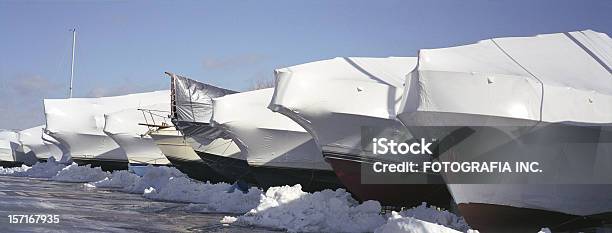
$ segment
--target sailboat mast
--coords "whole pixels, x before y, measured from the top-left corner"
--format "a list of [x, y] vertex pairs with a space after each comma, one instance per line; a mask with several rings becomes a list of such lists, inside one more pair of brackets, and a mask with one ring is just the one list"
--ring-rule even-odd
[[72, 51], [71, 70], [70, 80], [69, 93], [69, 98], [72, 98], [73, 94], [73, 88], [74, 70], [74, 64], [76, 39], [76, 29], [74, 28], [72, 29], [73, 35]]

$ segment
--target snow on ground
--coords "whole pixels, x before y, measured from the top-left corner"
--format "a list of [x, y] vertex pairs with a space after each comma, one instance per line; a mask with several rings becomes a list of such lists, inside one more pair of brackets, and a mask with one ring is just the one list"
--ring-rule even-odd
[[254, 208], [258, 205], [262, 191], [257, 188], [251, 188], [245, 193], [238, 190], [233, 190], [232, 185], [225, 183], [212, 184], [195, 181], [187, 177], [171, 177], [164, 188], [160, 189], [147, 190], [144, 195], [147, 198], [155, 200], [171, 201], [204, 204], [199, 212], [216, 212], [239, 213], [244, 213]]
[[236, 222], [238, 219], [235, 217], [229, 216], [225, 216], [221, 219], [220, 223], [225, 224], [230, 224]]
[[171, 178], [186, 177], [186, 175], [175, 168], [171, 167], [162, 166], [156, 167], [152, 166], [148, 166], [144, 175], [144, 176], [138, 179], [133, 183], [128, 185], [123, 188], [123, 191], [132, 193], [136, 193], [143, 194], [146, 189], [152, 188], [156, 190], [161, 190], [167, 185]]
[[92, 183], [86, 184], [88, 187], [109, 188], [123, 188], [131, 185], [137, 182], [140, 178], [139, 176], [126, 170], [120, 170], [112, 173], [111, 177], [106, 177], [103, 179]]
[[[423, 233], [452, 233], [463, 232], [474, 233], [478, 231], [471, 230], [465, 221], [452, 213], [432, 207], [428, 207], [425, 203], [419, 206], [399, 212], [392, 212], [387, 219], [381, 214], [381, 205], [375, 201], [367, 201], [361, 204], [354, 200], [349, 193], [342, 189], [309, 193], [303, 192], [300, 185], [269, 188], [266, 192], [254, 187], [244, 192], [227, 183], [210, 184], [192, 180], [175, 168], [162, 166], [158, 167], [149, 166], [144, 176], [140, 177], [127, 171], [105, 172], [100, 169], [87, 166], [79, 166], [74, 163], [68, 166], [57, 162], [51, 157], [46, 163], [38, 163], [31, 167], [25, 166], [13, 168], [0, 168], [0, 175], [45, 178], [56, 181], [71, 182], [90, 182], [85, 186], [95, 188], [116, 188], [125, 192], [142, 194], [146, 198], [155, 200], [190, 203], [185, 210], [191, 212], [247, 213], [239, 217], [225, 216], [219, 223], [226, 224], [234, 223], [283, 229], [292, 232], [373, 232], [377, 233], [398, 232]], [[550, 233], [549, 229], [544, 228], [538, 233]]]
[[426, 221], [418, 219], [414, 217], [405, 217], [398, 213], [393, 211], [390, 216], [386, 223], [375, 230], [374, 233], [460, 233], [460, 231], [440, 225]]
[[31, 168], [32, 167], [30, 167], [26, 165], [22, 165], [21, 167], [10, 167], [8, 168], [0, 167], [0, 175], [11, 175], [15, 173], [21, 173], [26, 171]]
[[61, 170], [53, 177], [51, 179], [56, 181], [69, 182], [92, 182], [101, 180], [107, 178], [111, 175], [109, 172], [102, 171], [100, 167], [91, 168], [91, 165], [79, 166], [75, 163], [73, 163], [66, 167]]
[[470, 229], [469, 225], [465, 221], [463, 218], [445, 210], [441, 210], [437, 208], [433, 207], [428, 207], [426, 203], [422, 203], [421, 205], [407, 210], [402, 211], [398, 214], [403, 217], [411, 217], [420, 220], [441, 225], [450, 228], [463, 232], [465, 232]]
[[367, 201], [362, 204], [353, 199], [349, 193], [342, 189], [334, 190], [325, 190], [320, 192], [310, 193], [302, 192], [300, 184], [293, 186], [272, 187], [268, 189], [265, 195], [262, 195], [258, 206], [248, 212], [244, 215], [238, 218], [238, 223], [283, 229], [292, 232], [371, 232], [385, 222], [384, 218], [380, 215], [381, 207], [379, 203], [374, 201]]
[[139, 177], [126, 171], [118, 171], [113, 173], [111, 177], [107, 177], [99, 181], [87, 184], [88, 187], [103, 187], [120, 188], [121, 191], [141, 194], [145, 197], [153, 200], [192, 203], [189, 207], [189, 211], [194, 212], [244, 213], [254, 208], [258, 205], [262, 191], [256, 188], [252, 188], [244, 193], [235, 189], [232, 185], [225, 183], [214, 184], [201, 182], [190, 179], [186, 175], [175, 168], [160, 166], [160, 167], [148, 166], [143, 177]]
[[26, 171], [13, 173], [12, 176], [28, 177], [37, 178], [51, 178], [55, 176], [59, 171], [66, 167], [66, 165], [59, 163], [51, 156], [47, 161], [43, 163], [39, 162], [34, 165]]

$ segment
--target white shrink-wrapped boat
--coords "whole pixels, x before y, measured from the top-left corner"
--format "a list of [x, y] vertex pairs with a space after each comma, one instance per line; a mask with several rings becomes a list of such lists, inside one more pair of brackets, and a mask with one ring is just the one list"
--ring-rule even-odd
[[26, 155], [23, 150], [22, 146], [19, 139], [19, 133], [11, 130], [0, 130], [0, 166], [5, 167], [12, 167], [24, 165], [32, 165], [36, 162], [36, 158], [30, 154]]
[[192, 178], [202, 181], [206, 181], [210, 180], [210, 177], [218, 176], [218, 174], [208, 167], [208, 164], [203, 161], [195, 152], [188, 141], [190, 138], [183, 136], [181, 132], [177, 130], [172, 126], [159, 126], [157, 127], [152, 127], [148, 134], [166, 157], [172, 164], [175, 167]]
[[39, 161], [46, 161], [50, 157], [54, 157], [56, 161], [61, 161], [63, 153], [59, 147], [52, 143], [43, 140], [44, 128], [46, 126], [43, 125], [23, 130], [19, 132], [19, 139], [23, 147], [23, 150], [26, 155], [35, 157]]
[[266, 188], [276, 186], [300, 184], [305, 191], [319, 191], [325, 189], [334, 189], [342, 187], [331, 167], [324, 160], [320, 150], [309, 133], [296, 123], [282, 114], [273, 112], [267, 108], [274, 92], [273, 88], [257, 90], [228, 95], [213, 99], [213, 115], [211, 121], [212, 126], [226, 131], [236, 143], [245, 157], [260, 188]]
[[403, 185], [399, 184], [369, 183], [362, 181], [362, 168], [369, 166], [380, 158], [373, 156], [364, 145], [370, 145], [372, 139], [367, 138], [368, 132], [381, 132], [378, 137], [393, 138], [405, 131], [400, 122], [396, 120], [396, 113], [402, 96], [405, 77], [416, 65], [416, 57], [397, 57], [381, 58], [349, 57], [318, 61], [276, 70], [276, 89], [269, 108], [287, 116], [299, 124], [311, 134], [343, 184], [361, 200], [379, 200], [383, 205], [398, 206], [413, 206], [425, 201], [434, 205], [448, 207], [451, 198], [438, 174], [429, 175], [423, 179], [436, 179], [440, 181], [435, 184]]
[[212, 99], [237, 92], [206, 84], [184, 77], [167, 72], [171, 79], [172, 100], [171, 101], [171, 113], [172, 121], [176, 128], [185, 136], [189, 139], [188, 141], [196, 153], [208, 166], [201, 169], [206, 169], [211, 175], [209, 179], [212, 182], [218, 182], [222, 181], [231, 183], [240, 180], [245, 180], [254, 184], [254, 179], [249, 174], [249, 168], [245, 158], [242, 155], [237, 145], [221, 130], [215, 128], [210, 125], [210, 121], [212, 114]]
[[605, 34], [587, 30], [564, 33], [547, 34], [530, 37], [515, 37], [484, 40], [474, 44], [449, 48], [420, 50], [417, 68], [407, 78], [406, 89], [399, 118], [415, 137], [435, 138], [440, 141], [437, 156], [441, 162], [489, 162], [493, 161], [538, 163], [535, 172], [464, 173], [450, 171], [442, 173], [461, 213], [472, 227], [487, 232], [524, 232], [537, 230], [542, 226], [550, 227], [553, 231], [569, 229], [584, 222], [610, 222], [612, 210], [612, 77], [612, 40]]
[[45, 133], [51, 136], [65, 146], [69, 157], [75, 162], [79, 164], [91, 164], [94, 166], [101, 166], [103, 170], [123, 170], [128, 168], [128, 162], [125, 152], [108, 136], [103, 131], [105, 124], [104, 114], [115, 112], [125, 109], [135, 109], [140, 107], [147, 106], [162, 102], [171, 94], [166, 90], [164, 91], [158, 91], [117, 96], [96, 98], [47, 99], [44, 100], [45, 113], [46, 119], [46, 129]]
[[152, 111], [169, 113], [170, 107], [170, 97], [169, 95], [159, 103], [148, 106], [143, 106], [139, 108], [127, 109], [105, 115], [105, 120], [104, 133], [113, 139], [126, 154], [129, 164], [129, 170], [139, 175], [143, 176], [148, 165], [159, 166], [167, 166], [171, 163], [157, 146], [151, 137], [147, 134], [149, 130], [149, 125], [155, 125], [157, 124], [169, 126], [171, 123], [167, 117], [159, 114], [153, 114]]

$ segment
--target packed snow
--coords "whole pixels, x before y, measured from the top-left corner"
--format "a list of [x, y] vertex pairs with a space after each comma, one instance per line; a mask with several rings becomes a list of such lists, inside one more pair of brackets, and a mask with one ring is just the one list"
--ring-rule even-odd
[[299, 184], [294, 186], [273, 187], [268, 189], [264, 196], [262, 195], [258, 206], [248, 212], [244, 215], [238, 218], [238, 223], [283, 229], [292, 232], [371, 232], [385, 222], [384, 218], [380, 215], [381, 207], [379, 203], [374, 201], [367, 201], [362, 204], [353, 199], [349, 193], [342, 189], [334, 190], [325, 190], [320, 192], [310, 193], [303, 192]]
[[433, 207], [428, 207], [426, 203], [420, 204], [422, 205], [406, 210], [396, 213], [402, 217], [409, 217], [428, 222], [437, 224], [463, 232], [467, 232], [470, 228], [463, 218], [445, 210], [441, 210], [437, 208]]
[[374, 233], [460, 233], [460, 231], [430, 222], [418, 219], [414, 217], [405, 217], [398, 213], [393, 211], [390, 216], [386, 223], [375, 230]]
[[61, 170], [54, 176], [50, 179], [57, 181], [70, 182], [92, 182], [101, 180], [107, 178], [111, 175], [109, 172], [102, 171], [100, 167], [91, 168], [91, 165], [79, 166], [75, 163], [70, 164], [72, 165], [67, 166]]
[[9, 168], [0, 167], [0, 175], [11, 175], [15, 173], [22, 173], [26, 171], [31, 168], [32, 167], [30, 167], [26, 165], [22, 165], [21, 167], [7, 167]]
[[10, 175], [15, 176], [25, 177], [38, 178], [51, 178], [55, 176], [60, 171], [66, 167], [66, 165], [58, 162], [51, 156], [47, 161], [43, 163], [39, 162], [34, 165], [29, 169], [25, 171], [21, 172], [16, 172]]
[[212, 184], [195, 181], [187, 177], [170, 177], [164, 188], [155, 188], [144, 193], [145, 197], [150, 199], [157, 200], [205, 204], [203, 209], [197, 212], [216, 212], [239, 213], [244, 213], [254, 208], [258, 205], [262, 190], [255, 188], [251, 188], [245, 193], [238, 190], [234, 190], [230, 184], [224, 183]]
[[171, 167], [159, 166], [160, 167], [149, 166], [146, 170], [144, 176], [138, 179], [134, 183], [128, 184], [124, 187], [123, 191], [133, 193], [138, 193], [142, 194], [145, 190], [149, 188], [153, 188], [156, 190], [161, 190], [167, 185], [171, 178], [186, 177], [186, 175], [175, 168]]
[[220, 223], [225, 224], [230, 224], [236, 222], [238, 219], [236, 217], [228, 216], [224, 216], [220, 221]]
[[123, 188], [128, 186], [137, 182], [140, 178], [139, 176], [126, 170], [122, 170], [118, 171], [114, 171], [110, 177], [106, 177], [103, 179], [92, 183], [86, 184], [88, 187], [109, 188]]
[[[158, 167], [149, 166], [142, 178], [128, 171], [105, 172], [100, 169], [75, 164], [65, 165], [51, 158], [45, 163], [38, 163], [30, 167], [0, 168], [0, 175], [42, 178], [65, 182], [90, 182], [84, 185], [90, 188], [112, 188], [120, 191], [140, 194], [147, 198], [154, 200], [189, 203], [183, 210], [191, 212], [214, 212], [244, 214], [240, 217], [226, 216], [219, 223], [226, 225], [230, 224], [253, 225], [286, 230], [292, 232], [366, 232], [385, 233], [389, 232], [424, 233], [453, 233], [462, 232], [475, 233], [461, 217], [447, 211], [427, 206], [425, 202], [419, 206], [399, 212], [393, 212], [387, 216], [381, 215], [381, 205], [375, 201], [368, 201], [360, 203], [353, 199], [349, 193], [342, 189], [328, 190], [312, 193], [304, 192], [299, 184], [292, 186], [271, 187], [266, 192], [254, 187], [244, 191], [237, 189], [235, 185], [224, 183], [211, 184], [192, 180], [175, 168], [162, 166]], [[550, 229], [544, 228], [538, 233], [550, 233]]]

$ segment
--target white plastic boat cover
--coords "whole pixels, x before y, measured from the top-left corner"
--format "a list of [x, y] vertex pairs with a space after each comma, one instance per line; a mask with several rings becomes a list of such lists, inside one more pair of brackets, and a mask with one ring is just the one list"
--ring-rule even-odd
[[209, 123], [212, 113], [212, 99], [229, 94], [237, 93], [237, 92], [217, 87], [196, 81], [188, 78], [169, 73], [172, 80], [173, 105], [172, 114], [179, 121], [205, 123]]
[[332, 169], [324, 160], [320, 150], [315, 143], [311, 135], [296, 123], [282, 114], [273, 112], [267, 107], [274, 92], [273, 88], [264, 89], [228, 95], [213, 99], [214, 108], [212, 120], [213, 126], [223, 129], [230, 135], [240, 148], [250, 165], [273, 167], [308, 169], [327, 170]]
[[[44, 143], [53, 145], [61, 151], [61, 153], [58, 160], [57, 158], [56, 161], [63, 163], [70, 163], [71, 158], [70, 157], [67, 145], [63, 144], [53, 137], [49, 135], [45, 132], [43, 132], [42, 137], [42, 139]], [[42, 130], [45, 131], [45, 129]]]
[[[521, 37], [499, 38], [481, 41], [475, 44], [441, 49], [425, 49], [420, 51], [417, 68], [408, 76], [401, 113], [409, 114], [417, 112], [439, 112], [484, 115], [535, 121], [556, 122], [612, 123], [612, 41], [608, 35], [589, 30], [539, 35], [532, 37]], [[466, 122], [429, 122], [425, 119], [418, 124], [466, 125]], [[475, 125], [481, 125], [487, 122], [470, 122]]]
[[0, 161], [13, 162], [17, 162], [22, 163], [28, 165], [34, 165], [37, 161], [36, 157], [30, 154], [26, 154], [20, 140], [20, 136], [19, 132], [14, 131], [10, 130], [0, 130]]
[[49, 142], [44, 141], [43, 137], [45, 125], [38, 126], [23, 130], [19, 132], [19, 137], [20, 141], [24, 148], [24, 152], [28, 155], [34, 156], [38, 159], [42, 159], [46, 160], [50, 157], [54, 157], [59, 162], [62, 158], [62, 151], [55, 145]]
[[128, 160], [131, 164], [147, 164], [166, 165], [170, 163], [155, 143], [151, 137], [147, 134], [149, 130], [149, 125], [160, 125], [168, 126], [172, 124], [168, 116], [170, 112], [170, 98], [164, 98], [162, 102], [154, 105], [144, 106], [139, 109], [127, 109], [105, 115], [105, 121], [104, 132], [114, 140], [126, 153]]
[[[293, 106], [305, 101], [301, 99], [309, 95], [312, 102], [318, 101], [317, 108], [326, 108], [326, 104], [340, 112], [364, 114], [370, 116], [393, 119], [395, 118], [395, 111], [399, 106], [396, 101], [401, 99], [405, 77], [416, 65], [416, 57], [397, 57], [379, 58], [357, 57], [340, 57], [331, 59], [302, 64], [276, 70], [277, 84], [276, 92], [272, 103], [277, 101]], [[326, 95], [322, 97], [311, 91], [336, 94], [338, 99]], [[285, 86], [285, 81], [299, 83], [300, 85]], [[355, 95], [359, 92], [368, 94]], [[401, 87], [399, 91], [394, 90]], [[391, 89], [388, 87], [396, 87]]]
[[337, 58], [313, 62], [276, 70], [276, 89], [269, 108], [282, 113], [297, 122], [313, 135], [318, 145], [322, 147], [324, 152], [330, 151], [345, 154], [359, 154], [362, 150], [362, 127], [369, 127], [380, 129], [391, 128], [399, 130], [404, 130], [400, 122], [396, 120], [396, 114], [402, 97], [405, 75], [411, 72], [416, 65], [416, 57], [395, 57], [381, 58], [349, 57], [347, 58]]
[[170, 90], [132, 94], [120, 96], [93, 98], [49, 99], [45, 99], [44, 102], [46, 121], [46, 133], [53, 137], [66, 146], [72, 158], [77, 158], [128, 161], [125, 153], [114, 141], [103, 132], [105, 124], [104, 114], [115, 112], [125, 109], [133, 109], [151, 105], [162, 102], [170, 97]]
[[19, 141], [19, 136], [16, 132], [8, 130], [0, 130], [0, 161], [15, 162], [17, 161], [16, 155], [18, 150], [20, 146]]
[[212, 116], [212, 99], [237, 92], [225, 89], [202, 83], [192, 79], [166, 72], [171, 78], [171, 84], [172, 96], [171, 109], [172, 121], [176, 128], [185, 136], [190, 138], [189, 142], [195, 151], [230, 157], [240, 157], [241, 155], [239, 148], [228, 137], [223, 131], [210, 126], [210, 120]]
[[177, 130], [173, 127], [169, 127], [167, 128], [162, 128], [149, 132], [150, 137], [152, 137], [154, 141], [165, 156], [173, 158], [182, 162], [203, 162], [201, 158], [197, 155], [187, 141], [188, 139], [185, 137]]

